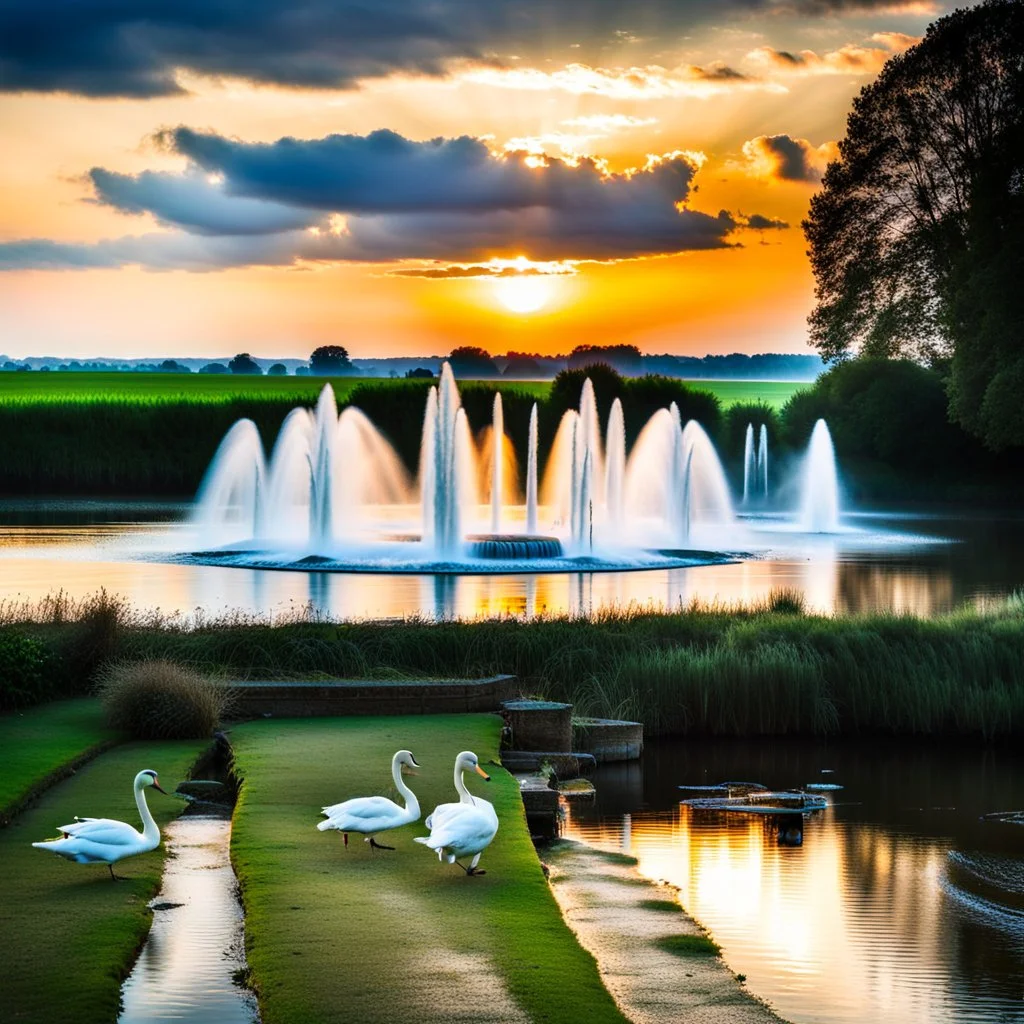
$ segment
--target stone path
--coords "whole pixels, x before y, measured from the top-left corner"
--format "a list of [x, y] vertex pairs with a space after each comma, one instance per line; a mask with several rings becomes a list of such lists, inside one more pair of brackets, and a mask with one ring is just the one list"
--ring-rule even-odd
[[[709, 955], [677, 955], [660, 947], [657, 940], [678, 935], [702, 936], [701, 928], [681, 909], [666, 909], [667, 902], [678, 904], [675, 889], [643, 879], [629, 858], [604, 852], [580, 843], [562, 841], [541, 855], [549, 865], [552, 889], [566, 920], [582, 944], [597, 960], [602, 979], [626, 1016], [636, 1024], [778, 1024], [782, 1019], [744, 989], [720, 957]], [[656, 909], [650, 905], [655, 899], [662, 905]]]

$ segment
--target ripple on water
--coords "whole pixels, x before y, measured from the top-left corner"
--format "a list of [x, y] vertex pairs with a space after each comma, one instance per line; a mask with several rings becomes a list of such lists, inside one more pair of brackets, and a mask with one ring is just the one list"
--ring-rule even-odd
[[253, 995], [234, 983], [234, 973], [245, 968], [242, 909], [237, 897], [237, 882], [229, 860], [230, 819], [186, 814], [168, 826], [163, 835], [168, 855], [160, 893], [153, 902], [154, 916], [151, 930], [136, 965], [122, 987], [122, 1008], [118, 1024], [140, 1024], [172, 1020], [189, 1024], [253, 1024], [259, 1019]]

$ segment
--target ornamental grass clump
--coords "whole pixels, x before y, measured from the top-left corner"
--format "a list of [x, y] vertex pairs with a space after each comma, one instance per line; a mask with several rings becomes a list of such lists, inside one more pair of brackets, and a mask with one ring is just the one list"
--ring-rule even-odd
[[166, 660], [150, 660], [115, 664], [104, 670], [100, 678], [98, 692], [111, 725], [142, 739], [171, 739], [204, 738], [211, 735], [228, 709], [231, 699], [230, 690], [222, 684], [194, 670]]

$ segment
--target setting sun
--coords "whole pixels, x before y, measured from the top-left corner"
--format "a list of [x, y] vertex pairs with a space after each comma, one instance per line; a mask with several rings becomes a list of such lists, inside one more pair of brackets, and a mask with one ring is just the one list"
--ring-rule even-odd
[[533, 313], [547, 305], [553, 294], [552, 282], [546, 276], [536, 275], [498, 278], [494, 283], [497, 298], [501, 305], [511, 312], [521, 314]]

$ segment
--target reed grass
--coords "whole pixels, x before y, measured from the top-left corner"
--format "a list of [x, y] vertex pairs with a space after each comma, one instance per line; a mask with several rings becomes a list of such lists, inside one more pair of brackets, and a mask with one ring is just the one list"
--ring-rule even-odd
[[527, 622], [509, 618], [480, 621], [332, 622], [308, 610], [271, 621], [254, 617], [185, 618], [139, 613], [103, 594], [82, 604], [57, 596], [39, 604], [0, 604], [0, 626], [41, 638], [55, 653], [55, 662], [88, 666], [98, 659], [163, 659], [233, 678], [468, 678], [507, 672], [518, 675], [523, 692], [574, 703], [580, 714], [629, 718], [643, 722], [650, 735], [853, 735], [886, 734], [1014, 739], [1024, 734], [1024, 603], [1019, 596], [985, 609], [966, 608], [932, 619], [883, 613], [835, 617], [800, 613], [792, 596], [772, 595], [764, 603], [742, 606], [692, 604], [672, 614], [631, 607], [586, 618], [546, 617]]

